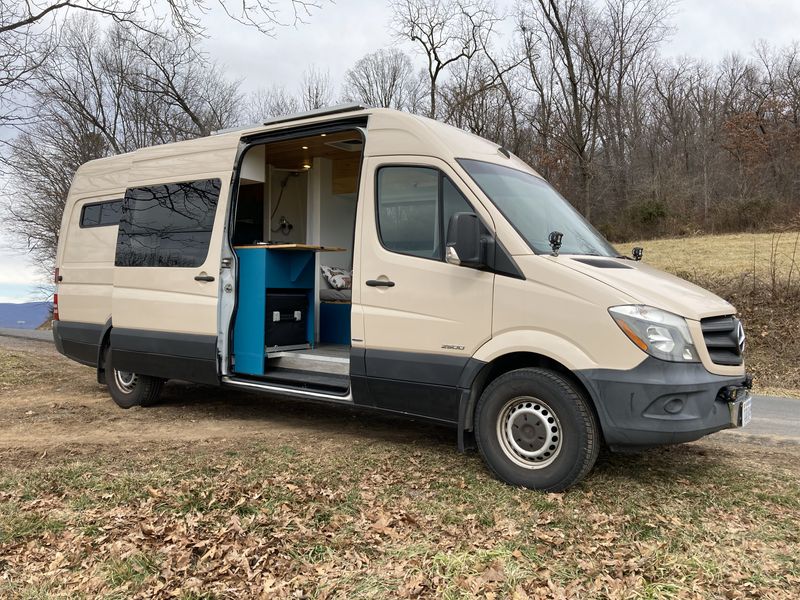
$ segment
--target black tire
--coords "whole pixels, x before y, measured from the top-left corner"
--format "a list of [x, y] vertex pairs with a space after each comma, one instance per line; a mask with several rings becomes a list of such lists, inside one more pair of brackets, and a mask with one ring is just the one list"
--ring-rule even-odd
[[496, 477], [507, 483], [550, 492], [562, 491], [574, 485], [587, 475], [596, 461], [601, 443], [601, 436], [595, 415], [585, 399], [566, 378], [556, 372], [539, 368], [526, 368], [505, 373], [493, 381], [483, 392], [476, 408], [475, 419], [475, 436], [479, 450], [488, 467]]
[[[104, 363], [106, 383], [111, 397], [118, 406], [126, 409], [136, 406], [150, 406], [156, 403], [160, 395], [164, 383], [163, 379], [142, 375], [121, 372], [114, 369], [110, 348], [106, 348]], [[126, 387], [126, 381], [130, 382]]]

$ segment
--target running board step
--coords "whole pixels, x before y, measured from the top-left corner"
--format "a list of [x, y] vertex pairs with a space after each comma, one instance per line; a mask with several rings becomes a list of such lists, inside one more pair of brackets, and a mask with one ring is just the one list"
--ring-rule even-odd
[[352, 406], [353, 402], [352, 393], [349, 389], [346, 393], [339, 392], [335, 393], [311, 390], [265, 382], [261, 380], [247, 377], [235, 376], [223, 376], [222, 380], [223, 384], [243, 389], [260, 391], [279, 395], [299, 398], [307, 400], [333, 403]]
[[314, 373], [329, 374], [349, 376], [349, 357], [339, 358], [301, 353], [297, 352], [284, 352], [276, 355], [268, 354], [267, 373], [277, 369], [284, 369]]
[[350, 379], [348, 375], [332, 373], [317, 372], [279, 367], [269, 367], [261, 379], [265, 382], [323, 392], [346, 393], [350, 386]]

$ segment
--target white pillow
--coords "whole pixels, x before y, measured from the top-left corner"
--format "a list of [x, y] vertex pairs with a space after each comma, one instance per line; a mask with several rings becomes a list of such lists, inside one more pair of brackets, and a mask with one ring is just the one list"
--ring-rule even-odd
[[338, 290], [351, 289], [352, 283], [352, 270], [343, 269], [338, 267], [321, 266], [322, 273], [325, 279], [332, 288]]

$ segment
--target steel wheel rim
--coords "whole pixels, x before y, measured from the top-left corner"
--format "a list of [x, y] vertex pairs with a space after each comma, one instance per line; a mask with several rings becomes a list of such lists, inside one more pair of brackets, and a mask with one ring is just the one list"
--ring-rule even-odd
[[497, 422], [497, 436], [504, 454], [514, 463], [526, 469], [539, 469], [549, 466], [558, 456], [562, 447], [562, 429], [556, 414], [549, 405], [534, 397], [520, 396], [508, 400], [501, 410]]
[[133, 392], [136, 386], [138, 378], [135, 373], [125, 371], [121, 371], [114, 369], [114, 374], [115, 382], [120, 391], [127, 394]]

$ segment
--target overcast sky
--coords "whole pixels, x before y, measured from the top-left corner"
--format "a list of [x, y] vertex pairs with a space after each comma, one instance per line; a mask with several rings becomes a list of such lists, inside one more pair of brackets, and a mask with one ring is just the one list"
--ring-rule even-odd
[[[382, 0], [337, 0], [335, 4], [323, 1], [322, 8], [315, 11], [306, 24], [293, 29], [278, 29], [274, 38], [265, 37], [212, 11], [206, 19], [209, 38], [204, 45], [209, 56], [225, 68], [230, 77], [241, 81], [243, 91], [254, 91], [278, 82], [294, 93], [299, 86], [303, 72], [310, 64], [329, 71], [333, 81], [338, 83], [347, 69], [360, 57], [373, 50], [395, 44], [388, 27], [390, 16], [389, 2]], [[682, 0], [672, 21], [677, 30], [662, 50], [665, 56], [691, 55], [714, 62], [730, 52], [749, 53], [756, 41], [763, 39], [778, 47], [800, 39], [800, 0]], [[0, 302], [36, 300], [36, 284], [41, 275], [25, 254], [12, 248], [6, 234], [0, 229]], [[514, 1], [498, 0], [500, 9], [512, 11]], [[514, 27], [509, 23], [500, 28], [500, 34], [509, 35]], [[412, 52], [414, 47], [408, 46], [405, 50]]]
[[[278, 81], [292, 92], [298, 87], [304, 70], [312, 63], [329, 71], [334, 82], [339, 82], [348, 68], [361, 56], [378, 48], [396, 44], [388, 27], [391, 15], [388, 0], [337, 0], [316, 11], [307, 24], [294, 29], [279, 30], [275, 39], [264, 38], [257, 33], [233, 25], [208, 29], [211, 36], [206, 45], [210, 56], [228, 66], [231, 75], [242, 79], [243, 89], [251, 91]], [[764, 39], [775, 45], [784, 45], [795, 39], [800, 41], [800, 0], [683, 0], [677, 4], [673, 24], [676, 32], [662, 50], [668, 56], [689, 55], [715, 61], [733, 51], [748, 54], [757, 40]], [[497, 6], [507, 13], [513, 13], [515, 0], [496, 0]], [[510, 18], [500, 29], [501, 34], [510, 34], [514, 28]], [[404, 49], [413, 53], [413, 46], [407, 44]]]

